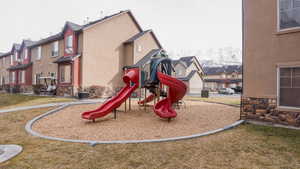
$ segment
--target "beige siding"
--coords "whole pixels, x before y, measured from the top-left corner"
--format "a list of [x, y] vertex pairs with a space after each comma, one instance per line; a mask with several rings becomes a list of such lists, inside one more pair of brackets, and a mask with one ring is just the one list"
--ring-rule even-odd
[[34, 78], [36, 74], [41, 73], [42, 73], [42, 76], [47, 76], [51, 75], [48, 73], [56, 73], [57, 76], [58, 66], [56, 63], [52, 63], [64, 54], [64, 42], [63, 40], [59, 40], [59, 56], [55, 57], [52, 57], [51, 55], [52, 47], [52, 43], [53, 42], [42, 45], [42, 56], [40, 60], [37, 60], [38, 48], [39, 47], [36, 47], [32, 48], [31, 53], [31, 59], [33, 63], [33, 67], [32, 78]]
[[196, 70], [199, 71], [198, 67], [194, 64], [196, 63], [192, 63], [187, 69], [186, 72], [187, 76], [192, 70]]
[[143, 36], [138, 39], [134, 42], [134, 63], [138, 62], [138, 61], [151, 51], [153, 49], [157, 49], [161, 48], [159, 46], [152, 35], [152, 34], [150, 31]]
[[[5, 80], [5, 84], [8, 84], [9, 82], [9, 72], [7, 70], [10, 66], [10, 57], [12, 56], [8, 55], [10, 56], [6, 56], [0, 59], [0, 85], [1, 83], [1, 79], [3, 76]], [[4, 59], [4, 64], [3, 62]]]
[[176, 77], [184, 77], [188, 75], [186, 69], [183, 65], [179, 63], [180, 64], [177, 64], [174, 68], [176, 73], [175, 74]]
[[84, 55], [82, 58], [82, 86], [84, 87], [92, 85], [100, 85], [108, 87], [119, 87], [124, 85], [121, 81], [121, 76], [123, 75], [122, 68], [126, 62], [123, 43], [134, 35], [140, 32], [139, 30], [129, 15], [126, 13], [113, 18], [106, 21], [102, 23], [96, 24], [91, 27], [84, 30], [83, 33], [83, 47]]
[[195, 73], [193, 77], [190, 79], [189, 84], [190, 85], [189, 88], [189, 93], [192, 94], [201, 94], [201, 90], [203, 89], [203, 81], [198, 73]]

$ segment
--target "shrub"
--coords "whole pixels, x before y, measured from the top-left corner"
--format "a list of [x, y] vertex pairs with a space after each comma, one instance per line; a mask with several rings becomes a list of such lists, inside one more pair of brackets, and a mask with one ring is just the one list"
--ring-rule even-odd
[[83, 90], [89, 93], [90, 98], [98, 98], [100, 97], [104, 94], [105, 88], [106, 87], [94, 85], [92, 86], [91, 86]]
[[208, 98], [209, 96], [209, 90], [202, 90], [201, 93], [201, 97]]
[[44, 85], [38, 84], [34, 85], [32, 85], [33, 90], [34, 94], [35, 94], [39, 95], [41, 90], [43, 86]]
[[3, 84], [3, 88], [8, 94], [10, 91], [10, 85], [6, 85], [8, 84], [4, 85]]

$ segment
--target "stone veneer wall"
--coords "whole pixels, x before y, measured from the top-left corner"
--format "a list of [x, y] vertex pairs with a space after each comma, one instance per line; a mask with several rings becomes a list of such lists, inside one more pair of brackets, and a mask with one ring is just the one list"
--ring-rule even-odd
[[243, 98], [242, 100], [242, 104], [243, 106], [241, 116], [243, 120], [249, 119], [263, 121], [280, 124], [293, 126], [300, 127], [300, 112], [283, 111], [279, 111], [277, 108], [277, 99], [261, 98]]
[[56, 95], [59, 96], [73, 96], [73, 86], [58, 86], [57, 88]]

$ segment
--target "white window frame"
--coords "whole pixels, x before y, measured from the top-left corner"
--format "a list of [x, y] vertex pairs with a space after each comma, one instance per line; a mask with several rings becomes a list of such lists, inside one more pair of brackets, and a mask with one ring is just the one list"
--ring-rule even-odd
[[[73, 35], [70, 35], [66, 37], [65, 48], [66, 53], [73, 53], [74, 48], [73, 50], [74, 47], [73, 44], [73, 37], [74, 39]], [[69, 42], [71, 42], [71, 46], [67, 46], [69, 45]]]
[[42, 46], [39, 46], [37, 49], [37, 55], [36, 60], [41, 60], [42, 56]]
[[17, 61], [18, 59], [18, 52], [16, 51], [15, 50], [14, 55], [15, 59], [13, 60]]
[[14, 55], [11, 55], [10, 60], [10, 65], [13, 65], [13, 59]]
[[300, 66], [278, 66], [277, 69], [277, 107], [280, 108], [285, 109], [289, 109], [300, 110], [300, 108], [299, 107], [283, 106], [280, 105], [280, 69], [283, 68], [300, 68]]
[[26, 47], [24, 51], [25, 52], [24, 55], [24, 59], [27, 59], [28, 57], [28, 49]]
[[280, 0], [277, 0], [277, 31], [280, 32], [294, 30], [298, 30], [299, 29], [300, 31], [300, 26], [291, 28], [280, 29]]
[[52, 43], [51, 57], [57, 57], [59, 54], [59, 41], [56, 41]]
[[14, 70], [12, 73], [12, 83], [16, 83], [16, 72]]

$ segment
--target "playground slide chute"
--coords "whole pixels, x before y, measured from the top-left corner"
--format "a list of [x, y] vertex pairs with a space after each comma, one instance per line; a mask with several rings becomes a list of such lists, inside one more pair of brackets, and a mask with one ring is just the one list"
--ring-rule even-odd
[[146, 98], [145, 99], [138, 102], [138, 104], [142, 105], [142, 104], [151, 102], [151, 101], [155, 99], [155, 94], [152, 94], [150, 95]]
[[134, 68], [126, 71], [124, 77], [123, 75], [123, 80], [126, 85], [125, 87], [121, 89], [117, 95], [113, 97], [109, 100], [103, 104], [98, 108], [94, 110], [85, 112], [81, 115], [83, 119], [94, 120], [94, 119], [102, 117], [108, 114], [121, 105], [131, 94], [133, 92], [138, 88], [139, 78], [139, 70], [138, 68]]
[[172, 104], [178, 101], [183, 98], [186, 92], [187, 88], [185, 84], [181, 81], [168, 75], [164, 74], [160, 72], [157, 72], [158, 78], [161, 83], [168, 86], [169, 88], [169, 92], [167, 98], [164, 99], [158, 102], [153, 108], [154, 111], [159, 117], [164, 118], [173, 118], [177, 116], [177, 115], [176, 111], [172, 108]]

